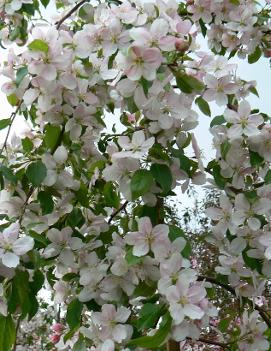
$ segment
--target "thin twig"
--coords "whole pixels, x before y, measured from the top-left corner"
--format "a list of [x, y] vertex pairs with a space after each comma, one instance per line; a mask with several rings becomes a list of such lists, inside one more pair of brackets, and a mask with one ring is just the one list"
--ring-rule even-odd
[[203, 343], [211, 345], [218, 346], [224, 349], [228, 349], [230, 344], [228, 344], [212, 340], [208, 339], [206, 339], [202, 337], [203, 338], [199, 338], [198, 341]]
[[125, 201], [121, 206], [121, 207], [111, 214], [111, 215], [108, 221], [108, 224], [110, 224], [116, 215], [118, 215], [121, 211], [125, 209], [128, 204], [128, 201]]
[[71, 10], [67, 12], [67, 14], [62, 17], [57, 23], [56, 21], [56, 28], [59, 29], [63, 22], [67, 19], [75, 12], [86, 2], [89, 0], [82, 0], [74, 6]]
[[9, 126], [8, 125], [8, 130], [3, 144], [0, 151], [0, 156], [1, 158], [4, 149], [6, 149], [6, 147], [9, 135], [10, 135], [11, 128], [13, 123], [20, 108], [22, 104], [22, 100], [21, 100], [17, 107], [15, 111], [13, 112], [12, 113], [10, 117], [11, 120]]
[[19, 224], [20, 226], [23, 218], [23, 216], [24, 214], [30, 198], [34, 191], [34, 188], [32, 187], [31, 186], [24, 202], [23, 207], [22, 205], [22, 210], [19, 220]]

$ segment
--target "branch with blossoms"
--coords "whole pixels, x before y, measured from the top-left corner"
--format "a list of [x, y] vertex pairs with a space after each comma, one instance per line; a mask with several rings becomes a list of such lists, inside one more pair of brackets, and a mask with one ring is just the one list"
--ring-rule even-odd
[[[46, 11], [49, 1], [9, 0], [0, 5], [4, 23], [1, 27], [1, 37], [6, 46], [15, 43], [21, 46], [20, 53], [10, 50], [2, 72], [9, 81], [2, 86], [9, 102], [20, 101], [20, 110], [30, 125], [19, 137], [13, 136], [9, 154], [2, 149], [6, 157], [0, 173], [0, 215], [3, 220], [0, 226], [0, 351], [16, 349], [16, 317], [30, 321], [42, 307], [37, 295], [45, 288], [53, 294], [51, 304], [61, 306], [60, 317], [65, 319], [66, 326], [55, 326], [51, 341], [57, 349], [81, 349], [97, 351], [132, 350], [177, 350], [181, 343], [191, 340], [224, 348], [265, 351], [269, 348], [268, 335], [270, 320], [265, 308], [254, 307], [252, 301], [263, 293], [268, 282], [271, 256], [270, 232], [271, 198], [270, 119], [266, 114], [253, 110], [248, 101], [249, 93], [258, 94], [254, 82], [247, 82], [236, 77], [236, 67], [228, 58], [237, 54], [252, 64], [270, 49], [267, 28], [270, 18], [262, 18], [262, 12], [254, 1], [237, 1], [139, 2], [128, 1], [91, 4], [83, 0], [73, 5], [70, 0], [50, 3], [63, 11], [56, 26], [35, 25], [29, 29], [28, 22], [37, 12]], [[206, 209], [212, 225], [208, 239], [215, 247], [218, 256], [214, 271], [224, 277], [222, 282], [200, 276], [193, 264], [191, 242], [172, 216], [166, 216], [166, 200], [177, 200], [177, 186], [185, 194], [191, 184], [204, 185], [220, 190], [219, 203]], [[228, 330], [218, 323], [221, 339], [204, 336], [219, 313], [215, 298], [208, 297], [208, 282], [219, 286], [245, 302], [233, 316], [234, 341], [227, 344]], [[212, 117], [210, 128], [216, 153], [206, 166], [194, 132], [201, 115]], [[204, 53], [198, 49], [202, 33], [211, 48]], [[213, 117], [213, 109], [211, 102], [224, 109], [222, 115]], [[107, 132], [113, 121], [113, 135]], [[72, 15], [73, 21], [61, 26]]]

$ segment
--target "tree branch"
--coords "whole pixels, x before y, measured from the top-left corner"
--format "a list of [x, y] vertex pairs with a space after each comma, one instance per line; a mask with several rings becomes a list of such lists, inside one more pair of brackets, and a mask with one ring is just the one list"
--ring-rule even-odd
[[121, 207], [111, 214], [111, 215], [108, 221], [108, 224], [110, 224], [116, 215], [118, 215], [121, 211], [125, 209], [128, 204], [128, 201], [125, 201], [121, 206]]
[[6, 147], [8, 139], [11, 129], [13, 123], [20, 108], [22, 104], [22, 100], [21, 100], [16, 109], [11, 115], [10, 118], [11, 119], [8, 129], [5, 139], [0, 151], [0, 156], [1, 158], [4, 149], [6, 149]]
[[[226, 284], [222, 283], [218, 281], [214, 278], [200, 275], [198, 277], [198, 281], [206, 281], [221, 287], [231, 293], [234, 297], [238, 298], [234, 289], [230, 286]], [[253, 302], [246, 298], [246, 301], [256, 310], [257, 310], [264, 321], [267, 325], [270, 330], [271, 328], [271, 322], [270, 318], [268, 314], [265, 310], [260, 307], [256, 305], [254, 306]]]
[[84, 3], [88, 1], [89, 0], [82, 0], [76, 4], [71, 10], [67, 12], [67, 14], [62, 17], [57, 23], [56, 21], [56, 28], [59, 29], [60, 27], [66, 19], [67, 19], [83, 5]]
[[198, 341], [206, 344], [211, 345], [218, 346], [224, 349], [228, 349], [229, 348], [229, 344], [224, 343], [208, 339], [206, 339], [202, 337], [198, 339]]

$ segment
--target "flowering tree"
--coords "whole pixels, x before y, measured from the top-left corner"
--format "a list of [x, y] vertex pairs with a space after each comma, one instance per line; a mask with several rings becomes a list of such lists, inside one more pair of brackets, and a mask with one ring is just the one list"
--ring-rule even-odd
[[[267, 305], [259, 306], [258, 298], [265, 295], [270, 277], [271, 260], [271, 169], [270, 116], [252, 108], [247, 99], [250, 94], [258, 94], [254, 82], [247, 82], [237, 77], [230, 59], [236, 55], [252, 64], [263, 55], [270, 56], [270, 0], [263, 5], [251, 0], [198, 0], [180, 1], [146, 0], [97, 2], [62, 0], [0, 0], [1, 42], [4, 47], [10, 46], [7, 61], [2, 62], [2, 73], [7, 79], [2, 88], [14, 110], [10, 117], [0, 120], [0, 128], [7, 132], [0, 151], [1, 217], [0, 250], [0, 351], [19, 350], [17, 335], [21, 323], [42, 312], [37, 293], [43, 288], [52, 290], [54, 303], [60, 305], [65, 323], [54, 327], [55, 335], [51, 339], [57, 349], [80, 351], [178, 350], [187, 342], [199, 341], [212, 349], [264, 351], [269, 349], [271, 338], [271, 317]], [[200, 275], [192, 259], [191, 244], [182, 230], [166, 212], [166, 200], [176, 198], [174, 190], [179, 185], [184, 193], [191, 183], [199, 185], [207, 184], [220, 191], [219, 205], [207, 208], [207, 214], [214, 224], [208, 241], [219, 253], [219, 260], [208, 276]], [[210, 130], [216, 152], [215, 158], [205, 165], [193, 131], [198, 123], [198, 114], [211, 116]], [[225, 323], [213, 324], [218, 309], [210, 293], [218, 288], [226, 291], [236, 303], [239, 318], [226, 321], [234, 325], [230, 333]], [[29, 129], [22, 138], [13, 138], [9, 144], [9, 135], [19, 113], [29, 122]], [[43, 15], [50, 6], [56, 6], [59, 15], [56, 23], [50, 23]], [[209, 101], [225, 109], [222, 115], [214, 116]], [[208, 42], [209, 52], [202, 52], [202, 41]], [[108, 126], [113, 118], [116, 122], [111, 131]], [[215, 327], [216, 338], [210, 337]]]

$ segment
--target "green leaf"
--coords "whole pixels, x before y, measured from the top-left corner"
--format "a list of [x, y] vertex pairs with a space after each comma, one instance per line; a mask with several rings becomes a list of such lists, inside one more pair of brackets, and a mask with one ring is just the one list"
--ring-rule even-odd
[[12, 95], [7, 96], [7, 99], [10, 105], [13, 106], [17, 106], [19, 101], [18, 97], [14, 94], [10, 94]]
[[107, 182], [104, 187], [103, 190], [104, 197], [106, 202], [106, 206], [117, 208], [118, 208], [120, 203], [120, 199], [117, 192], [116, 191], [113, 182]]
[[213, 175], [215, 182], [219, 188], [224, 189], [228, 181], [228, 179], [223, 177], [221, 174], [221, 168], [217, 163], [213, 168]]
[[260, 259], [252, 258], [254, 257], [250, 257], [247, 255], [247, 251], [251, 248], [247, 247], [242, 253], [242, 256], [246, 265], [253, 270], [257, 270], [261, 275], [262, 271], [262, 268], [263, 264]]
[[130, 113], [134, 113], [138, 111], [139, 109], [135, 103], [133, 96], [129, 97], [124, 99], [127, 105], [127, 108]]
[[26, 171], [26, 175], [29, 180], [32, 184], [32, 185], [36, 187], [40, 186], [42, 182], [45, 178], [47, 174], [47, 170], [45, 165], [40, 161], [36, 161], [36, 162], [31, 163], [28, 167]]
[[225, 142], [224, 142], [220, 145], [221, 155], [223, 159], [225, 159], [227, 154], [229, 151], [231, 147], [231, 145], [227, 139]]
[[241, 4], [240, 3], [240, 1], [238, 0], [230, 0], [230, 3], [237, 5]]
[[256, 88], [257, 87], [251, 86], [249, 89], [249, 91], [258, 97], [259, 97], [259, 94]]
[[185, 93], [189, 94], [195, 92], [201, 92], [204, 88], [204, 84], [200, 81], [192, 76], [190, 76], [184, 73], [177, 73], [176, 78], [176, 82], [179, 89]]
[[12, 318], [10, 315], [6, 317], [2, 315], [0, 315], [0, 351], [10, 351], [16, 339], [16, 329]]
[[198, 165], [196, 161], [190, 159], [186, 156], [182, 154], [180, 156], [179, 154], [180, 165], [180, 169], [184, 170], [190, 178], [193, 177], [194, 174], [198, 167]]
[[80, 187], [77, 191], [73, 192], [76, 194], [76, 198], [79, 203], [84, 207], [89, 207], [88, 189], [86, 185], [83, 183], [81, 183]]
[[141, 257], [134, 256], [132, 252], [133, 250], [132, 246], [131, 249], [130, 247], [126, 254], [125, 259], [127, 262], [129, 266], [140, 264], [142, 262], [143, 258]]
[[17, 87], [19, 86], [25, 76], [27, 75], [28, 71], [27, 67], [25, 66], [20, 68], [19, 68], [16, 73], [16, 77], [15, 82]]
[[216, 125], [220, 125], [226, 122], [226, 121], [223, 115], [219, 115], [219, 116], [214, 117], [210, 124], [210, 126], [211, 128]]
[[17, 269], [15, 276], [12, 281], [11, 292], [8, 298], [8, 311], [12, 313], [14, 313], [18, 307], [19, 306], [21, 310], [21, 318], [24, 319], [27, 315], [31, 309], [32, 301], [31, 296], [31, 292], [29, 286], [29, 274], [25, 271], [18, 271]]
[[200, 96], [201, 97], [196, 98], [196, 100], [195, 101], [202, 113], [203, 113], [208, 116], [211, 116], [211, 113], [209, 105], [207, 101]]
[[262, 52], [260, 48], [258, 46], [253, 53], [248, 56], [248, 61], [251, 65], [252, 64], [258, 61], [260, 58], [262, 54]]
[[186, 244], [183, 250], [182, 251], [182, 256], [186, 258], [188, 258], [191, 256], [192, 250], [191, 244], [189, 242], [183, 230], [177, 226], [171, 225], [169, 227], [169, 238], [171, 241], [172, 242], [178, 238], [181, 237], [185, 239], [186, 243]]
[[74, 345], [72, 350], [75, 351], [85, 351], [87, 350], [85, 342], [83, 339], [79, 339]]
[[131, 188], [132, 196], [133, 200], [143, 195], [147, 192], [148, 192], [151, 187], [153, 183], [153, 178], [151, 172], [143, 169], [141, 170], [137, 170], [134, 174], [131, 180], [130, 186]]
[[205, 37], [207, 32], [207, 28], [205, 24], [201, 18], [199, 20], [199, 25], [200, 23], [201, 30], [203, 37]]
[[8, 126], [9, 126], [11, 121], [10, 118], [6, 118], [8, 119], [1, 119], [0, 122], [0, 130], [4, 129]]
[[52, 212], [54, 208], [54, 202], [52, 196], [52, 195], [47, 192], [43, 191], [40, 191], [38, 194], [38, 200], [39, 200], [42, 211], [42, 215], [46, 215], [47, 214], [52, 213]]
[[139, 313], [139, 317], [136, 324], [138, 330], [141, 330], [155, 327], [161, 315], [164, 308], [165, 307], [157, 304], [147, 303], [141, 308], [141, 309]]
[[15, 185], [17, 184], [17, 177], [16, 177], [11, 169], [3, 165], [0, 166], [0, 171], [6, 179]]
[[80, 209], [75, 207], [72, 212], [68, 215], [67, 219], [67, 223], [72, 227], [76, 227], [76, 226], [80, 228], [84, 223], [85, 221], [84, 217], [81, 210]]
[[161, 187], [163, 191], [165, 194], [169, 192], [171, 189], [173, 179], [172, 176], [170, 168], [167, 165], [163, 164], [152, 164], [150, 169], [153, 176], [156, 181]]
[[267, 174], [265, 175], [264, 180], [265, 184], [270, 184], [271, 182], [271, 170], [268, 170]]
[[232, 320], [232, 318], [223, 318], [225, 319], [221, 319], [218, 325], [218, 329], [223, 333], [224, 333], [228, 331], [229, 325]]
[[156, 287], [154, 286], [155, 287], [146, 284], [145, 282], [140, 282], [136, 287], [134, 291], [134, 296], [150, 297], [151, 296], [155, 293]]
[[83, 308], [83, 303], [81, 302], [77, 299], [75, 299], [69, 304], [67, 309], [66, 320], [71, 330], [75, 330], [79, 328], [81, 323], [81, 315]]
[[61, 130], [60, 126], [56, 125], [53, 125], [49, 124], [51, 125], [46, 125], [45, 130], [45, 134], [44, 138], [45, 144], [48, 149], [55, 150], [56, 147], [58, 143], [60, 135], [61, 135]]
[[27, 137], [21, 140], [24, 151], [27, 153], [31, 152], [34, 146], [33, 143], [30, 138]]
[[48, 53], [49, 49], [49, 45], [44, 41], [40, 39], [35, 39], [35, 40], [31, 42], [28, 46], [29, 49], [33, 51], [41, 51], [45, 53]]
[[149, 349], [156, 349], [164, 343], [171, 329], [172, 319], [168, 311], [163, 317], [159, 330], [152, 336], [145, 336], [130, 340], [128, 343], [128, 346], [136, 346]]
[[47, 7], [50, 1], [51, 0], [40, 0], [42, 4], [45, 8]]
[[262, 165], [264, 161], [264, 158], [261, 156], [256, 152], [250, 150], [249, 153], [251, 166], [254, 167], [258, 167]]

